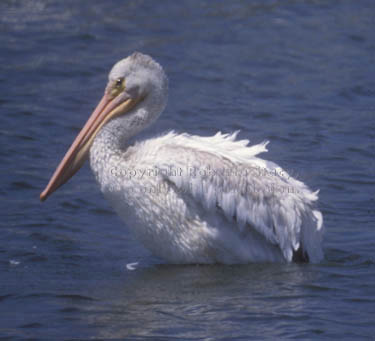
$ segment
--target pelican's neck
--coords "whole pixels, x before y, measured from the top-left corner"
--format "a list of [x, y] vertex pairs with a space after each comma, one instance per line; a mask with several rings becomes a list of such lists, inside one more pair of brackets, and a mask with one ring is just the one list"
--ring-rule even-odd
[[136, 135], [145, 128], [150, 125], [150, 123], [142, 121], [137, 112], [133, 112], [121, 117], [115, 118], [102, 127], [95, 138], [90, 149], [90, 164], [92, 169], [96, 174], [104, 169], [105, 165], [109, 163], [111, 158], [116, 157], [121, 157], [121, 155], [127, 148], [130, 139]]
[[129, 140], [143, 130], [147, 128], [155, 122], [164, 108], [166, 103], [166, 96], [164, 96], [162, 102], [161, 100], [155, 101], [152, 97], [144, 101], [143, 105], [132, 111], [111, 120], [101, 128], [94, 140], [90, 150], [90, 164], [93, 171], [100, 182], [100, 176], [106, 170], [108, 165], [123, 159], [123, 154], [129, 145]]
[[110, 121], [105, 125], [102, 128], [98, 133], [93, 142], [93, 144], [90, 150], [90, 153], [95, 153], [99, 149], [105, 148], [109, 152], [117, 152], [122, 149], [123, 149], [129, 139], [136, 135], [145, 128], [144, 125], [137, 124], [138, 121], [136, 115], [129, 113], [128, 116], [119, 117]]

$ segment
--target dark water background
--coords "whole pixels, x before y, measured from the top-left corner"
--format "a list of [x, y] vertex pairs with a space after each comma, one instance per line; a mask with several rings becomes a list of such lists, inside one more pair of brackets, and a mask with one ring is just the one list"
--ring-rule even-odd
[[[375, 339], [375, 179], [375, 2], [342, 0], [268, 1], [93, 1], [1, 0], [0, 5], [0, 214], [0, 340], [124, 340], [234, 340], [294, 338], [300, 339]], [[150, 54], [164, 66], [170, 79], [170, 101], [154, 131], [174, 129], [204, 135], [241, 129], [240, 137], [249, 139], [254, 143], [270, 139], [269, 152], [263, 157], [275, 161], [312, 188], [321, 190], [320, 208], [325, 218], [325, 260], [318, 265], [170, 266], [155, 258], [132, 237], [101, 195], [87, 165], [43, 205], [37, 199], [59, 161], [101, 96], [111, 64], [136, 50]], [[135, 272], [127, 270], [126, 263], [140, 262]]]

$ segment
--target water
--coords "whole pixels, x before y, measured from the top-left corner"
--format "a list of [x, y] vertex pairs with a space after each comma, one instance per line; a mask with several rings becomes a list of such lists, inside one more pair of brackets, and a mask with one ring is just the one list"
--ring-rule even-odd
[[[375, 5], [373, 1], [270, 1], [89, 1], [0, 1], [0, 175], [1, 179], [0, 266], [0, 340], [109, 340], [178, 340], [321, 339], [375, 339], [374, 146], [375, 116], [374, 25]], [[263, 156], [278, 163], [313, 189], [321, 189], [320, 206], [325, 218], [325, 259], [320, 265], [304, 265], [180, 266], [164, 264], [143, 248], [130, 234], [102, 197], [87, 166], [43, 205], [37, 199], [59, 161], [102, 94], [108, 72], [114, 62], [136, 50], [150, 54], [164, 66], [170, 79], [170, 100], [165, 113], [154, 128], [155, 132], [172, 129], [205, 135], [242, 129], [240, 136], [256, 143], [270, 139], [269, 153]], [[139, 262], [134, 271], [128, 270], [126, 264]]]

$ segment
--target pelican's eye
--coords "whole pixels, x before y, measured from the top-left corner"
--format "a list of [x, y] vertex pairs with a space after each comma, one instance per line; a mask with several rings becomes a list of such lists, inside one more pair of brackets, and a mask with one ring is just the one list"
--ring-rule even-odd
[[115, 87], [118, 89], [123, 89], [124, 87], [124, 78], [122, 77], [118, 78], [117, 78], [115, 82]]
[[115, 80], [114, 80], [109, 89], [109, 94], [110, 92], [111, 97], [115, 97], [119, 95], [125, 88], [125, 78], [121, 77], [120, 77]]

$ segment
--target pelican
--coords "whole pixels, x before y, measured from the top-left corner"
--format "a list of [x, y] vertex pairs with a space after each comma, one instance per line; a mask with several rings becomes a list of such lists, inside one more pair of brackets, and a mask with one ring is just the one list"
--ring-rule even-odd
[[40, 197], [43, 201], [73, 176], [87, 159], [103, 194], [137, 237], [152, 253], [170, 263], [181, 264], [200, 264], [221, 263], [228, 264], [258, 262], [309, 262], [316, 263], [322, 260], [323, 216], [315, 207], [319, 191], [313, 192], [302, 182], [292, 177], [275, 163], [258, 158], [258, 154], [266, 151], [267, 142], [249, 146], [249, 140], [237, 140], [238, 131], [227, 135], [220, 132], [213, 136], [205, 137], [184, 133], [180, 134], [173, 131], [150, 139], [137, 140], [135, 136], [156, 121], [166, 106], [168, 93], [168, 80], [162, 67], [148, 55], [136, 52], [115, 64], [109, 74], [109, 79], [103, 97], [60, 163]]

